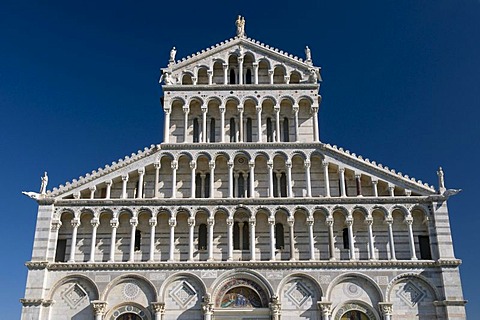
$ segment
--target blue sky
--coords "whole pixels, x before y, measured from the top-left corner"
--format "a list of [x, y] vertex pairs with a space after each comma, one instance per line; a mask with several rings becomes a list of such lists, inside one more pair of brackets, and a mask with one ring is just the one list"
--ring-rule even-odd
[[3, 1], [0, 5], [0, 142], [2, 173], [0, 181], [0, 209], [3, 225], [0, 242], [2, 251], [0, 303], [5, 318], [18, 318], [21, 306], [17, 299], [23, 297], [27, 270], [23, 264], [30, 259], [36, 216], [36, 203], [20, 194], [21, 190], [38, 191], [43, 170], [48, 170], [51, 188], [162, 140], [162, 115], [159, 99], [162, 94], [158, 81], [160, 68], [166, 66], [171, 46], [177, 46], [177, 57], [182, 57], [234, 36], [236, 15], [246, 16], [246, 31], [248, 36], [301, 57], [306, 44], [311, 48], [314, 63], [322, 68], [320, 127], [321, 140], [344, 148], [434, 185], [437, 181], [436, 170], [441, 165], [445, 170], [447, 188], [463, 188], [463, 192], [449, 200], [451, 224], [457, 257], [463, 260], [461, 271], [469, 315], [480, 314], [480, 289], [477, 271], [480, 218], [476, 204], [479, 176], [480, 100], [478, 96], [480, 83], [480, 0], [399, 1], [262, 1], [155, 1], [147, 2], [103, 1], [96, 3], [62, 1], [56, 2]]

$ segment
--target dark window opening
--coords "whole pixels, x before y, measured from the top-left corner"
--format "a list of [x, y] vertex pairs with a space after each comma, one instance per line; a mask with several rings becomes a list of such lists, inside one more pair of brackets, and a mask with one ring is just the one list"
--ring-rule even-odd
[[205, 224], [200, 224], [198, 230], [198, 250], [206, 250], [207, 248], [207, 225]]
[[236, 78], [235, 71], [236, 70], [232, 69], [230, 71], [230, 84], [235, 84], [236, 82]]
[[250, 69], [247, 69], [246, 73], [246, 77], [245, 81], [246, 79], [245, 83], [248, 84], [252, 84], [252, 74]]
[[349, 235], [348, 228], [344, 228], [343, 231], [343, 248], [345, 249], [349, 249]]
[[251, 179], [250, 175], [247, 176], [246, 187], [246, 196], [248, 197], [252, 196], [250, 194], [250, 179]]
[[193, 121], [193, 142], [199, 142], [200, 133], [199, 130], [199, 122], [197, 118], [194, 118]]
[[242, 249], [245, 250], [249, 250], [250, 243], [249, 239], [250, 235], [249, 228], [249, 224], [248, 222], [244, 222], [243, 227], [243, 245]]
[[141, 248], [141, 232], [140, 230], [136, 230], [135, 233], [135, 238], [134, 249], [135, 251], [139, 251]]
[[276, 174], [274, 172], [273, 177], [273, 196], [275, 197], [279, 197], [278, 186], [278, 178]]
[[243, 174], [244, 173], [240, 173], [238, 179], [238, 197], [241, 198], [245, 197], [245, 180]]
[[235, 118], [230, 118], [230, 142], [236, 142], [236, 127]]
[[252, 120], [251, 118], [247, 118], [246, 127], [246, 142], [252, 142], [253, 140], [252, 124]]
[[213, 117], [210, 122], [210, 142], [215, 142], [215, 120]]
[[283, 141], [285, 142], [289, 142], [289, 122], [288, 118], [284, 118], [283, 125]]
[[204, 197], [206, 198], [210, 197], [210, 175], [208, 172], [205, 177], [205, 183], [204, 181], [205, 185], [204, 188], [205, 192]]
[[283, 171], [281, 174], [280, 181], [281, 193], [281, 197], [287, 197], [287, 180], [286, 175]]
[[65, 239], [58, 239], [57, 242], [56, 250], [55, 255], [55, 262], [66, 262], [66, 252], [67, 240]]
[[195, 197], [197, 198], [201, 198], [202, 194], [201, 193], [201, 174], [199, 173], [197, 173], [195, 177]]
[[273, 129], [272, 122], [271, 118], [267, 118], [266, 120], [267, 126], [267, 142], [273, 142]]
[[285, 245], [284, 236], [284, 229], [283, 224], [279, 223], [275, 224], [275, 248], [281, 250], [283, 250]]
[[234, 250], [240, 250], [240, 230], [238, 222], [234, 222], [233, 231], [233, 244]]
[[429, 236], [418, 236], [420, 251], [420, 256], [422, 260], [431, 260], [432, 258], [430, 246]]

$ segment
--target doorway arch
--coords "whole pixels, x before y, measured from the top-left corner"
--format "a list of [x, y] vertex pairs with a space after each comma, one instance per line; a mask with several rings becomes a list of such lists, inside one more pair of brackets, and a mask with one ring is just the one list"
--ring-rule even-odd
[[[112, 320], [151, 320], [150, 313], [144, 308], [138, 305], [134, 304], [126, 304], [124, 305], [118, 306], [114, 308], [110, 311], [105, 319]], [[132, 319], [129, 319], [129, 315], [130, 317]]]

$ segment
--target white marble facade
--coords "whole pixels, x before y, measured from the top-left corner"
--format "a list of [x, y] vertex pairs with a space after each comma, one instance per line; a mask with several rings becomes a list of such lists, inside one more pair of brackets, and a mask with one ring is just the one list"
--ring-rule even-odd
[[47, 192], [45, 178], [41, 193], [28, 193], [39, 205], [32, 259], [27, 264], [29, 271], [21, 319], [106, 319], [110, 320], [237, 319], [466, 319], [458, 267], [461, 262], [454, 256], [446, 199], [456, 191], [444, 189], [443, 171], [439, 170], [439, 187], [435, 188], [343, 149], [321, 142], [318, 115], [320, 104], [320, 68], [313, 66], [310, 49], [305, 49], [306, 59], [301, 59], [245, 36], [245, 19], [238, 17], [237, 36], [176, 62], [176, 48], [172, 49], [168, 66], [162, 69], [164, 124], [164, 141]]

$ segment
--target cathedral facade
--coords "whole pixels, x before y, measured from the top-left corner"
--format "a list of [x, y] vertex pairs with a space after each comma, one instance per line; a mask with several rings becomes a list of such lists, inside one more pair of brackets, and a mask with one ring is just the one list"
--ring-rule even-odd
[[466, 319], [459, 273], [460, 261], [454, 256], [446, 199], [457, 191], [445, 189], [442, 169], [438, 170], [439, 184], [436, 188], [337, 146], [322, 142], [319, 136], [320, 68], [314, 66], [309, 48], [305, 48], [305, 58], [300, 58], [246, 37], [245, 20], [240, 16], [236, 22], [237, 32], [235, 37], [179, 60], [173, 47], [168, 65], [162, 69], [164, 124], [164, 143], [151, 146], [57, 188], [47, 190], [48, 176], [44, 176], [40, 193], [25, 193], [39, 202], [32, 260], [27, 262], [28, 276], [21, 319], [171, 320], [182, 319], [228, 320], [347, 319], [363, 320], [398, 319]]

